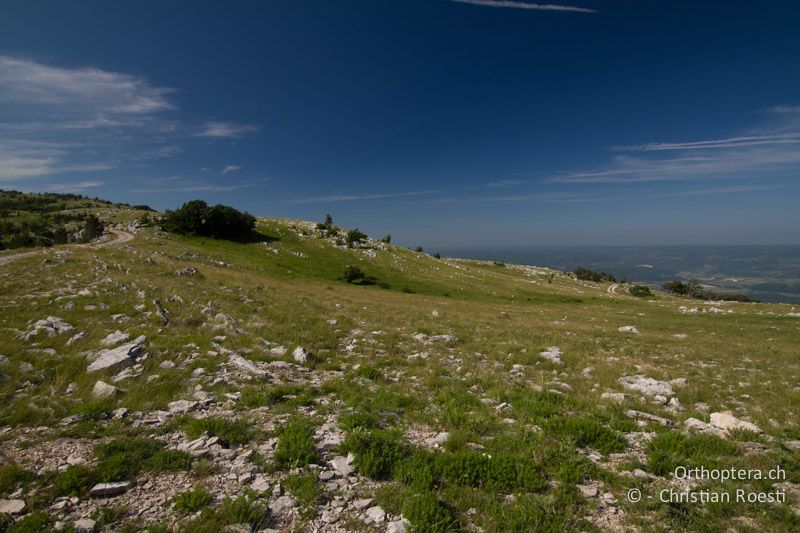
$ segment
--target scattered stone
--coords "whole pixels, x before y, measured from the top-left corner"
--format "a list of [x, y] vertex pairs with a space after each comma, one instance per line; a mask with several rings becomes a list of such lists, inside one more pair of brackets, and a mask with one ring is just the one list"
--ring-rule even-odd
[[588, 499], [597, 497], [599, 493], [598, 487], [594, 484], [589, 484], [585, 485], [578, 485], [576, 486], [579, 491], [583, 497]]
[[254, 363], [235, 353], [230, 353], [228, 361], [231, 364], [252, 374], [262, 377], [266, 375], [266, 372], [260, 368]]
[[100, 483], [93, 486], [90, 491], [90, 495], [94, 497], [107, 497], [114, 496], [125, 493], [131, 486], [131, 482], [126, 481], [120, 482]]
[[385, 511], [379, 506], [375, 506], [368, 509], [365, 514], [366, 518], [373, 524], [381, 524], [385, 521], [386, 515]]
[[672, 387], [677, 388], [683, 388], [687, 386], [688, 382], [687, 378], [675, 378], [669, 382]]
[[749, 422], [737, 419], [730, 410], [723, 412], [711, 413], [710, 418], [710, 424], [716, 427], [727, 431], [733, 429], [750, 431], [756, 433], [762, 433], [762, 430], [757, 426]]
[[108, 370], [117, 371], [132, 366], [136, 363], [136, 358], [141, 357], [145, 352], [144, 347], [139, 343], [134, 342], [100, 352], [99, 356], [87, 367], [87, 372], [90, 373], [102, 370]]
[[196, 409], [200, 404], [196, 401], [183, 400], [179, 400], [168, 403], [168, 410], [172, 413], [181, 415], [186, 414]]
[[539, 356], [555, 364], [559, 365], [563, 365], [563, 361], [561, 359], [562, 353], [559, 347], [551, 346], [544, 351], [540, 352]]
[[79, 332], [74, 335], [66, 342], [66, 346], [70, 346], [75, 343], [88, 337], [88, 334], [85, 332]]
[[639, 375], [634, 376], [624, 376], [618, 380], [623, 386], [626, 389], [642, 393], [647, 397], [656, 397], [654, 396], [670, 397], [675, 394], [670, 383]]
[[305, 347], [298, 346], [292, 353], [293, 360], [298, 364], [303, 365], [307, 363], [311, 355], [309, 351]]
[[618, 328], [618, 331], [624, 333], [638, 334], [640, 333], [636, 326], [630, 325], [628, 326], [622, 326]]
[[296, 502], [293, 497], [288, 495], [284, 495], [279, 497], [273, 502], [268, 506], [271, 512], [276, 515], [280, 515], [296, 507]]
[[130, 334], [119, 330], [117, 330], [113, 333], [110, 333], [101, 341], [101, 345], [109, 347], [119, 344], [126, 341], [130, 338]]
[[76, 533], [93, 533], [97, 530], [97, 526], [95, 521], [91, 519], [87, 518], [83, 518], [76, 521], [73, 526]]
[[98, 399], [106, 399], [111, 398], [121, 391], [118, 387], [109, 384], [102, 381], [97, 381], [94, 386], [92, 393], [93, 398]]
[[4, 499], [0, 501], [0, 514], [17, 515], [23, 513], [26, 507], [25, 501], [20, 499]]
[[390, 522], [387, 524], [386, 533], [405, 533], [409, 530], [410, 526], [410, 522], [404, 519], [403, 519]]
[[643, 420], [657, 423], [666, 427], [675, 427], [675, 422], [671, 420], [648, 413], [643, 412], [635, 410], [626, 410], [626, 416], [640, 420]]
[[374, 500], [370, 498], [367, 498], [363, 499], [358, 499], [353, 502], [353, 507], [357, 510], [362, 510], [367, 508], [373, 501]]
[[614, 403], [620, 404], [625, 401], [625, 394], [623, 393], [605, 392], [601, 394], [601, 399], [610, 401]]
[[29, 340], [41, 333], [45, 333], [49, 338], [76, 329], [72, 326], [59, 317], [49, 316], [45, 319], [36, 321], [31, 331], [23, 335], [23, 340]]
[[329, 463], [340, 476], [345, 478], [349, 476], [352, 472], [352, 468], [349, 463], [347, 458], [343, 456], [335, 456]]

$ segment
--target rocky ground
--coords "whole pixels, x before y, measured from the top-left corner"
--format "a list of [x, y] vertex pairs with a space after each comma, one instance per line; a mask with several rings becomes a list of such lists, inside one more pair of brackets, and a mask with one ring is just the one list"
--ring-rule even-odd
[[[2, 380], [0, 510], [11, 527], [85, 531], [412, 531], [650, 530], [683, 529], [791, 530], [800, 526], [800, 450], [797, 310], [788, 306], [684, 301], [664, 295], [642, 300], [627, 295], [625, 287], [588, 283], [545, 269], [456, 260], [439, 260], [370, 239], [347, 246], [345, 232], [322, 230], [309, 223], [264, 220], [260, 227], [269, 240], [247, 245], [169, 236], [155, 229], [127, 225], [117, 230], [137, 237], [114, 246], [56, 249], [10, 262], [0, 269]], [[786, 493], [786, 501], [721, 505], [661, 502], [657, 496], [665, 489]], [[782, 479], [723, 482], [675, 477], [675, 467], [784, 469]], [[360, 265], [374, 281], [359, 287], [343, 282], [341, 272], [351, 263]], [[644, 495], [641, 501], [629, 498], [632, 489]]]

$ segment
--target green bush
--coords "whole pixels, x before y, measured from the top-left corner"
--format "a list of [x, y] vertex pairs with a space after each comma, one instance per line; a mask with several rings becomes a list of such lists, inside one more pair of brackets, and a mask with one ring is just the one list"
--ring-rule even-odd
[[188, 437], [193, 439], [199, 437], [205, 433], [217, 437], [226, 444], [231, 445], [243, 444], [248, 442], [253, 438], [254, 433], [249, 424], [243, 420], [218, 417], [196, 418], [189, 416], [181, 418], [180, 423], [186, 432]]
[[442, 533], [456, 530], [456, 521], [453, 513], [449, 506], [440, 500], [435, 494], [429, 492], [413, 496], [403, 508], [403, 514], [412, 524], [417, 531], [423, 531], [427, 533]]
[[346, 242], [348, 247], [352, 247], [355, 244], [364, 241], [369, 237], [367, 235], [356, 228], [347, 232], [346, 237]]
[[348, 283], [354, 283], [361, 282], [367, 279], [365, 274], [360, 267], [352, 265], [347, 265], [344, 271], [343, 278]]
[[97, 481], [97, 476], [92, 470], [85, 466], [81, 465], [71, 465], [65, 470], [57, 475], [54, 481], [54, 488], [56, 496], [73, 496], [80, 497], [88, 494], [89, 490]]
[[713, 468], [717, 466], [728, 466], [720, 464], [722, 459], [736, 455], [738, 451], [736, 444], [712, 435], [701, 434], [689, 436], [673, 431], [667, 431], [659, 434], [648, 443], [648, 470], [654, 474], [664, 476], [672, 473], [677, 466], [684, 466], [688, 468], [703, 466], [707, 468]]
[[266, 509], [263, 502], [258, 501], [257, 495], [252, 490], [247, 490], [244, 495], [234, 499], [226, 498], [223, 502], [220, 510], [228, 524], [249, 524], [253, 526], [257, 525], [263, 518], [266, 513]]
[[35, 475], [31, 472], [27, 471], [13, 463], [11, 463], [0, 466], [0, 495], [6, 495], [12, 492], [21, 484], [28, 482], [35, 478]]
[[125, 506], [117, 505], [107, 507], [100, 507], [93, 511], [90, 516], [97, 523], [98, 527], [106, 526], [117, 522], [126, 516], [129, 510]]
[[372, 479], [381, 480], [387, 480], [391, 478], [396, 466], [408, 456], [408, 450], [398, 433], [377, 429], [367, 429], [358, 427], [348, 433], [344, 446], [347, 450], [353, 452], [355, 456], [355, 466], [358, 472]]
[[574, 417], [559, 417], [550, 419], [543, 423], [542, 428], [545, 433], [556, 437], [570, 439], [578, 447], [591, 447], [605, 454], [625, 451], [626, 445], [624, 439], [616, 432], [606, 427], [602, 424], [594, 420]]
[[43, 511], [37, 511], [24, 517], [13, 525], [10, 531], [14, 533], [39, 533], [52, 531], [52, 527], [54, 523], [53, 518], [47, 513]]
[[632, 296], [639, 297], [650, 297], [653, 295], [649, 287], [641, 285], [635, 285], [628, 288], [629, 292]]
[[145, 468], [153, 472], [176, 471], [185, 471], [191, 469], [192, 465], [192, 456], [187, 452], [176, 450], [162, 450], [157, 452], [145, 462]]
[[288, 403], [294, 405], [301, 405], [305, 406], [313, 404], [316, 391], [311, 388], [298, 385], [286, 384], [278, 384], [259, 387], [249, 387], [241, 389], [241, 397], [239, 402], [243, 407], [254, 408], [282, 403]]
[[311, 517], [316, 515], [316, 505], [321, 501], [323, 493], [318, 481], [318, 475], [312, 472], [289, 476], [282, 481], [283, 486], [297, 499], [304, 511], [304, 515]]
[[173, 505], [176, 511], [182, 514], [191, 514], [208, 505], [213, 501], [213, 497], [211, 493], [202, 488], [178, 493], [173, 499]]
[[316, 461], [319, 458], [315, 448], [314, 437], [314, 428], [307, 422], [301, 419], [296, 418], [289, 421], [279, 434], [277, 448], [274, 456], [274, 460], [277, 467], [282, 468], [293, 468], [303, 466]]
[[341, 428], [348, 432], [349, 432], [358, 427], [369, 429], [378, 427], [378, 417], [370, 413], [356, 412], [339, 416], [338, 421]]

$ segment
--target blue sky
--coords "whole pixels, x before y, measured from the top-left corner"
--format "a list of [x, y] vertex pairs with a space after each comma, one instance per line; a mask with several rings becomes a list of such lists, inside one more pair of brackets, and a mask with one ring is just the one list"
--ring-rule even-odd
[[8, 0], [0, 10], [0, 188], [70, 192], [169, 209], [193, 198], [229, 204], [256, 214], [320, 220], [329, 212], [337, 222], [379, 236], [390, 232], [398, 243], [431, 247], [590, 244], [800, 243], [800, 4], [793, 2], [679, 2], [579, 0], [538, 4], [503, 0], [169, 1], [73, 2]]

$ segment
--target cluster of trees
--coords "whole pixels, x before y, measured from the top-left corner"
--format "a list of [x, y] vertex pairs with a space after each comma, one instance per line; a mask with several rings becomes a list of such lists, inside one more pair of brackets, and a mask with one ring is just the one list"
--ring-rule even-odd
[[598, 272], [582, 267], [578, 267], [573, 272], [578, 279], [581, 280], [597, 282], [616, 282], [615, 278], [612, 274], [604, 272]]
[[255, 228], [256, 218], [248, 213], [238, 211], [232, 207], [219, 204], [212, 206], [201, 200], [193, 200], [183, 204], [183, 206], [173, 211], [167, 210], [161, 221], [161, 227], [166, 231], [180, 234], [202, 236], [242, 242], [253, 240], [256, 235]]
[[749, 302], [759, 302], [743, 294], [735, 293], [721, 293], [702, 288], [701, 284], [693, 278], [685, 282], [677, 280], [664, 283], [662, 286], [665, 290], [674, 294], [690, 298], [706, 300]]
[[[68, 216], [64, 215], [49, 216], [45, 215], [33, 216], [16, 223], [9, 220], [0, 220], [0, 249], [12, 249], [28, 247], [45, 247], [72, 242], [88, 242], [102, 235], [104, 231], [104, 225], [96, 216], [89, 214], [73, 214]], [[77, 222], [81, 224], [72, 224], [73, 230], [69, 230], [65, 224], [67, 222]]]

